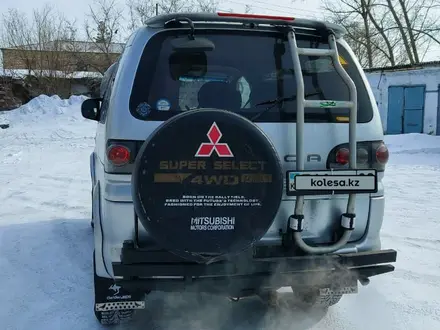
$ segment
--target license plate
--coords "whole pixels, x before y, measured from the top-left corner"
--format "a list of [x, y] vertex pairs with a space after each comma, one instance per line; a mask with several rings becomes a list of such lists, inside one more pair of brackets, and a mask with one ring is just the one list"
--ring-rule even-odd
[[331, 171], [325, 170], [323, 171], [303, 171], [299, 172], [295, 171], [288, 171], [286, 174], [286, 184], [287, 182], [286, 193], [288, 196], [307, 195], [349, 194], [351, 193], [362, 194], [377, 193], [377, 174], [376, 170], [335, 170]]

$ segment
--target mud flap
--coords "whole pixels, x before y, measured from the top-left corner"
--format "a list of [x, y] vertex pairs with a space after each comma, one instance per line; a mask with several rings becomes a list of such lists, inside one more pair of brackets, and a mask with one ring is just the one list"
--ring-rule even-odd
[[95, 311], [103, 312], [103, 311], [126, 310], [145, 309], [145, 293], [141, 292], [131, 292], [125, 289], [114, 280], [95, 276]]
[[[145, 309], [145, 293], [141, 291], [137, 292], [130, 291], [124, 288], [112, 279], [100, 277], [96, 275], [96, 271], [94, 271], [94, 288], [95, 294], [94, 313], [99, 322], [104, 325], [110, 325], [122, 323], [130, 321], [135, 310], [141, 309]], [[95, 268], [95, 259], [94, 261], [94, 270]]]
[[103, 278], [95, 276], [95, 305], [94, 309], [95, 315], [99, 322], [104, 325], [111, 325], [129, 322], [132, 318], [135, 310], [141, 309], [145, 309], [145, 294], [141, 292], [130, 292], [119, 285], [112, 279]]

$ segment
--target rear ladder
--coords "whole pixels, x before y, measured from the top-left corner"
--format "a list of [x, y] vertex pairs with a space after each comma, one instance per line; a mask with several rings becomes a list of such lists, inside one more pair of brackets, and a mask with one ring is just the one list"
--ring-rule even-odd
[[[297, 88], [297, 110], [296, 133], [296, 170], [299, 172], [304, 171], [305, 160], [304, 141], [305, 108], [320, 108], [324, 102], [334, 108], [349, 108], [349, 169], [356, 169], [356, 161], [357, 157], [356, 150], [357, 101], [357, 92], [356, 85], [345, 70], [340, 62], [335, 35], [332, 31], [328, 31], [328, 35], [329, 49], [298, 48], [294, 29], [292, 28], [288, 33], [288, 37], [289, 45], [291, 50]], [[326, 100], [305, 100], [304, 81], [299, 55], [314, 56], [330, 56], [336, 71], [349, 87], [350, 97], [350, 101]], [[344, 229], [344, 233], [336, 243], [330, 246], [320, 247], [313, 247], [304, 242], [301, 235], [303, 229], [304, 211], [304, 195], [296, 196], [294, 215], [290, 217], [290, 222], [289, 226], [293, 233], [293, 241], [304, 251], [311, 254], [322, 254], [335, 252], [347, 244], [354, 228], [355, 218], [355, 194], [350, 194], [348, 200], [346, 211], [341, 217], [341, 225]]]

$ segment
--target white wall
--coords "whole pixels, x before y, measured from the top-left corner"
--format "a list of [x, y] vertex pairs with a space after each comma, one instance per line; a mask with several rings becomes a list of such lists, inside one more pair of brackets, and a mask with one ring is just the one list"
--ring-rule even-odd
[[426, 85], [424, 117], [424, 125], [423, 132], [426, 133], [436, 132], [437, 111], [438, 103], [438, 86], [440, 83], [440, 68], [433, 67], [417, 70], [410, 70], [383, 72], [366, 73], [367, 77], [369, 81], [378, 104], [384, 130], [386, 131], [388, 106], [388, 86], [411, 85]]

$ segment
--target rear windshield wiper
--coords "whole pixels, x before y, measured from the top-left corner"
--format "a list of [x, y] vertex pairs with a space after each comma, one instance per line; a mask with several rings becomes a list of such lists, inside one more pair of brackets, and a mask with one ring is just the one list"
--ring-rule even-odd
[[[255, 106], [266, 105], [270, 105], [252, 118], [251, 121], [252, 121], [269, 111], [276, 106], [283, 103], [288, 101], [292, 101], [296, 100], [296, 95], [293, 95], [295, 96], [279, 98], [271, 100], [264, 101], [256, 104]], [[320, 91], [317, 92], [311, 93], [305, 95], [305, 99], [306, 98], [311, 96], [320, 95], [323, 93]]]
[[271, 100], [264, 101], [256, 104], [255, 106], [268, 105], [270, 105], [268, 107], [264, 109], [253, 117], [252, 119], [251, 117], [251, 121], [253, 121], [258, 118], [262, 115], [269, 111], [276, 106], [282, 104], [287, 101], [292, 101], [296, 100], [296, 94], [295, 96], [279, 98]]

